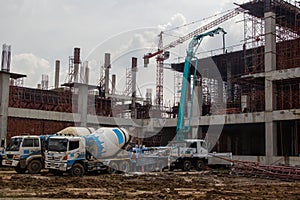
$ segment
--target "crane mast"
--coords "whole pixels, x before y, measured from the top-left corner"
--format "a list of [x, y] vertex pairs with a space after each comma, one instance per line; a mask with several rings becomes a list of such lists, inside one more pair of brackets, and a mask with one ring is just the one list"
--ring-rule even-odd
[[156, 104], [159, 108], [160, 107], [163, 105], [163, 81], [164, 75], [163, 66], [164, 58], [163, 51], [159, 51], [162, 49], [163, 49], [163, 45], [162, 36], [163, 32], [162, 31], [159, 35], [158, 52], [160, 52], [161, 53], [157, 54], [156, 60], [157, 62], [156, 75]]

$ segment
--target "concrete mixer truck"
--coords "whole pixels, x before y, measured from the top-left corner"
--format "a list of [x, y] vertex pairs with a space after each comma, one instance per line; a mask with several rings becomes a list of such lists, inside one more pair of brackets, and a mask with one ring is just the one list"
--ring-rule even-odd
[[39, 173], [44, 167], [44, 154], [45, 146], [47, 139], [57, 135], [72, 135], [77, 136], [82, 135], [87, 135], [94, 131], [94, 128], [76, 127], [68, 127], [52, 135], [28, 135], [14, 136], [10, 138], [6, 147], [2, 149], [1, 153], [2, 159], [2, 165], [8, 167], [13, 167], [17, 173], [25, 173], [27, 170], [29, 174], [34, 174]]
[[130, 142], [131, 138], [127, 131], [122, 128], [110, 128], [102, 127], [89, 135], [80, 137], [76, 136], [55, 136], [48, 139], [48, 147], [45, 154], [45, 168], [48, 168], [52, 173], [57, 174], [67, 172], [72, 176], [81, 176], [88, 172], [107, 170], [111, 163], [115, 161], [121, 162], [123, 158], [127, 162], [129, 158], [126, 149]]

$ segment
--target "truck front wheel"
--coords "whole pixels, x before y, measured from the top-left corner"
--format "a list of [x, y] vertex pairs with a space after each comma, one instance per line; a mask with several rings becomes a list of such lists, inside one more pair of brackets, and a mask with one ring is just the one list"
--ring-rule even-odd
[[75, 164], [74, 164], [70, 170], [70, 175], [74, 177], [83, 176], [84, 172], [85, 172], [84, 168], [81, 164], [77, 163]]
[[31, 174], [35, 174], [40, 173], [41, 170], [43, 166], [42, 162], [39, 160], [33, 160], [29, 162], [28, 167], [28, 173]]

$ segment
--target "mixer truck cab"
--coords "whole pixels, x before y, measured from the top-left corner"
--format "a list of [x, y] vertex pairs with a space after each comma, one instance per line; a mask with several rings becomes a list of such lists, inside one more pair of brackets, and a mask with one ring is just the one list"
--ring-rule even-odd
[[42, 154], [45, 140], [45, 136], [13, 136], [8, 142], [7, 146], [2, 151], [2, 166], [13, 167], [17, 173], [25, 173], [28, 169], [28, 173], [36, 174], [40, 172], [44, 165], [43, 155]]
[[48, 141], [47, 149], [45, 155], [45, 167], [49, 169], [51, 173], [57, 174], [69, 171], [73, 175], [83, 174], [84, 167], [88, 158], [86, 150], [85, 138], [78, 136], [53, 136]]
[[93, 133], [89, 135], [85, 136], [79, 136], [75, 137], [71, 136], [57, 136], [49, 138], [47, 148], [45, 155], [45, 167], [49, 169], [52, 173], [57, 174], [67, 172], [72, 176], [81, 176], [87, 172], [96, 171], [100, 171], [107, 170], [107, 161], [113, 158], [125, 148], [130, 141], [130, 137], [126, 130], [121, 128], [105, 128], [101, 127]]
[[2, 163], [3, 166], [12, 167], [16, 170], [17, 173], [24, 173], [28, 170], [28, 173], [39, 173], [44, 167], [44, 154], [46, 146], [46, 140], [51, 137], [55, 135], [87, 135], [94, 131], [94, 128], [76, 127], [68, 127], [52, 135], [48, 135], [36, 136], [32, 135], [20, 136], [15, 136], [11, 138], [8, 142], [7, 146], [1, 151]]

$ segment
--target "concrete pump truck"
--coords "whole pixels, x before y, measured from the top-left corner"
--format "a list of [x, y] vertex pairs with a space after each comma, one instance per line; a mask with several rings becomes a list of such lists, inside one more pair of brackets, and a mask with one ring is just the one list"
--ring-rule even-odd
[[[181, 92], [180, 102], [178, 112], [178, 118], [176, 130], [176, 135], [175, 142], [171, 143], [172, 148], [170, 156], [170, 163], [169, 170], [177, 169], [181, 169], [185, 171], [189, 171], [192, 168], [199, 170], [203, 169], [204, 166], [208, 164], [210, 160], [213, 160], [212, 157], [232, 157], [232, 153], [214, 153], [214, 155], [209, 153], [206, 140], [200, 139], [185, 139], [185, 135], [191, 131], [191, 120], [193, 112], [193, 104], [195, 92], [196, 80], [198, 69], [198, 60], [195, 55], [203, 39], [208, 36], [212, 37], [217, 34], [223, 33], [223, 43], [224, 41], [224, 36], [226, 33], [223, 28], [218, 27], [218, 28], [212, 30], [205, 33], [200, 34], [193, 37], [188, 46], [187, 55], [185, 59]], [[194, 78], [193, 78], [191, 99], [190, 110], [189, 114], [187, 118], [187, 123], [185, 123], [185, 117], [187, 100], [188, 88], [190, 87], [189, 78], [191, 71], [193, 58], [195, 61], [194, 71], [192, 73]], [[210, 163], [213, 164], [223, 164], [223, 161], [220, 160], [216, 163]]]

